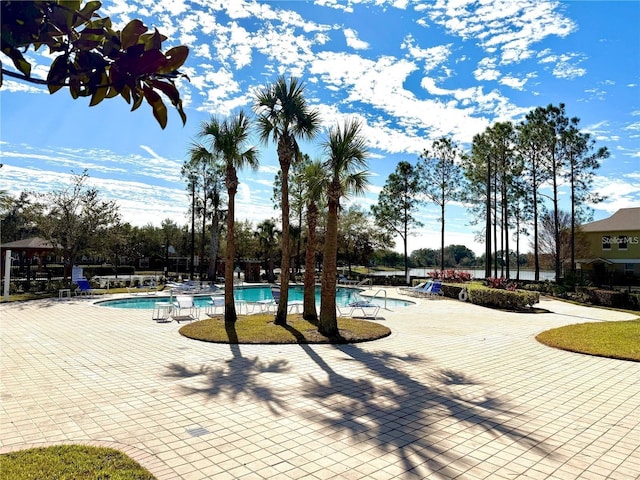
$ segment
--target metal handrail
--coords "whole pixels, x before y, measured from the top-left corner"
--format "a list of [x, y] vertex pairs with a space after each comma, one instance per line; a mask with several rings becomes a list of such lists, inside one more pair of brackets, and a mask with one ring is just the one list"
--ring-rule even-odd
[[376, 298], [378, 297], [378, 293], [382, 292], [384, 294], [383, 299], [384, 297], [384, 308], [386, 311], [387, 307], [387, 294], [386, 290], [382, 289], [380, 289], [376, 291], [376, 293], [370, 298]]

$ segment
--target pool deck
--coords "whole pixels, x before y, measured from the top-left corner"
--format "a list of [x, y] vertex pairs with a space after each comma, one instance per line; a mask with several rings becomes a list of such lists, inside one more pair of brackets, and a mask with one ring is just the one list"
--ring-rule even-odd
[[550, 313], [520, 314], [491, 310], [450, 299], [420, 300], [414, 306], [380, 311], [377, 321], [391, 328], [392, 335], [379, 341], [350, 345], [234, 345], [201, 343], [179, 336], [177, 323], [154, 323], [150, 311], [107, 309], [92, 305], [93, 299], [76, 298], [0, 304], [0, 453], [36, 446], [75, 443], [114, 447], [138, 461], [160, 479], [511, 479], [639, 479], [640, 467], [640, 363], [594, 357], [548, 348], [534, 340], [537, 332], [572, 323], [633, 319], [634, 315], [573, 305], [543, 298], [539, 306]]

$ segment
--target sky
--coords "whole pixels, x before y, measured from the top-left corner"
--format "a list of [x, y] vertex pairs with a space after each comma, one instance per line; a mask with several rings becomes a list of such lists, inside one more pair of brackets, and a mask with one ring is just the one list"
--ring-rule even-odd
[[[328, 129], [351, 119], [360, 120], [370, 149], [369, 166], [371, 185], [365, 195], [350, 201], [368, 211], [399, 161], [416, 162], [420, 153], [443, 135], [452, 138], [462, 150], [468, 150], [473, 136], [499, 121], [519, 122], [534, 107], [565, 103], [567, 116], [580, 118], [579, 128], [611, 152], [595, 176], [594, 187], [606, 200], [594, 206], [594, 220], [605, 218], [621, 208], [640, 206], [640, 2], [635, 1], [385, 0], [247, 1], [243, 0], [103, 0], [100, 15], [109, 16], [117, 30], [135, 17], [169, 37], [163, 46], [187, 45], [191, 52], [182, 70], [190, 79], [177, 82], [188, 119], [185, 126], [169, 103], [169, 123], [162, 131], [146, 103], [133, 113], [120, 96], [90, 108], [88, 98], [73, 100], [66, 89], [51, 95], [40, 87], [6, 78], [0, 92], [0, 188], [15, 196], [24, 191], [44, 192], [66, 188], [73, 175], [88, 171], [90, 184], [98, 188], [103, 200], [116, 200], [123, 220], [137, 226], [157, 225], [168, 218], [182, 225], [188, 224], [189, 196], [180, 171], [201, 124], [215, 116], [222, 118], [242, 108], [250, 113], [255, 91], [280, 76], [301, 78], [309, 104], [320, 112], [323, 129], [318, 141], [302, 143], [302, 150], [313, 158], [322, 159], [320, 144]], [[256, 135], [252, 140], [260, 150], [260, 169], [239, 172], [240, 185], [236, 201], [236, 219], [257, 223], [267, 218], [279, 218], [271, 200], [278, 162], [274, 144], [261, 144]], [[445, 245], [464, 244], [480, 255], [485, 247], [476, 238], [477, 227], [464, 204], [447, 204]], [[440, 247], [439, 207], [425, 204], [417, 217], [424, 225], [408, 239], [409, 250]], [[26, 53], [32, 63], [34, 76], [44, 77], [53, 58], [43, 49]], [[13, 68], [8, 58], [0, 53], [3, 68]], [[562, 200], [567, 209], [567, 190], [563, 187]]]

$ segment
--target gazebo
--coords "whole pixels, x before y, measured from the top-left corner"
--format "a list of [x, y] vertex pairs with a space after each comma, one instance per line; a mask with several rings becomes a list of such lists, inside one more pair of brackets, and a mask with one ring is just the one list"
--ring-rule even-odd
[[6, 243], [0, 245], [0, 249], [2, 260], [2, 276], [4, 276], [5, 263], [4, 259], [6, 250], [11, 250], [13, 258], [17, 255], [19, 263], [21, 269], [34, 264], [38, 264], [38, 271], [41, 271], [43, 265], [41, 260], [45, 257], [51, 255], [56, 251], [56, 247], [52, 245], [49, 241], [39, 237], [33, 237]]

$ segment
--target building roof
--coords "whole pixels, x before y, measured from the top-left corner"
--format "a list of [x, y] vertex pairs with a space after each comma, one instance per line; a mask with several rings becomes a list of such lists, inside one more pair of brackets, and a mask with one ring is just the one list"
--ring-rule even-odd
[[30, 249], [47, 250], [51, 250], [55, 249], [53, 245], [48, 241], [42, 238], [38, 237], [33, 237], [5, 243], [1, 245], [3, 249]]
[[612, 232], [619, 231], [640, 230], [640, 207], [633, 208], [628, 208], [620, 209], [610, 217], [605, 219], [585, 224], [580, 228], [584, 232]]

